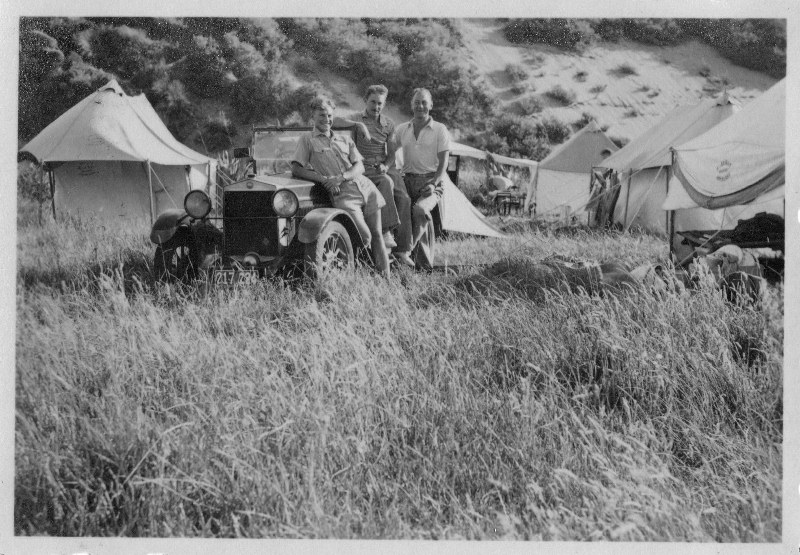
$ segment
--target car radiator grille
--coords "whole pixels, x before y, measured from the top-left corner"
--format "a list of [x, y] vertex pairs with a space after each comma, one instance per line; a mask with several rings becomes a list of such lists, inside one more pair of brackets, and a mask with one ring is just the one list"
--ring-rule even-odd
[[266, 256], [278, 254], [279, 247], [277, 219], [274, 214], [272, 207], [272, 200], [273, 192], [257, 191], [239, 191], [225, 193], [224, 199], [223, 222], [225, 241], [225, 251], [227, 255], [243, 255], [249, 252], [254, 252]]

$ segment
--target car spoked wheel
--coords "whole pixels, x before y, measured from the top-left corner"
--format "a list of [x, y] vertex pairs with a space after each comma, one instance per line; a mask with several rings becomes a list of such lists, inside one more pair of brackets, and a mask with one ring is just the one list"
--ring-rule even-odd
[[196, 272], [191, 244], [188, 238], [182, 235], [174, 238], [168, 242], [157, 247], [154, 258], [154, 272], [157, 280], [170, 282], [179, 281], [185, 281], [195, 278]]
[[338, 222], [332, 221], [325, 226], [316, 241], [305, 245], [305, 264], [306, 274], [313, 278], [317, 277], [321, 274], [332, 269], [342, 269], [353, 265], [354, 261], [353, 246], [347, 230]]

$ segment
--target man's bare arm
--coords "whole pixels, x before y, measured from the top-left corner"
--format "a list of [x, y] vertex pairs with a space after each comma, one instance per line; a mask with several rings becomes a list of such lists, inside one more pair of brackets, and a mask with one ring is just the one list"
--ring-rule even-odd
[[435, 182], [437, 185], [443, 181], [446, 175], [446, 171], [449, 163], [449, 151], [445, 150], [445, 151], [438, 152], [438, 166], [436, 172]]
[[305, 179], [312, 182], [321, 184], [326, 181], [326, 177], [315, 171], [304, 167], [298, 161], [293, 161], [291, 164], [293, 176], [301, 179]]
[[337, 116], [333, 119], [332, 126], [342, 128], [350, 128], [355, 127], [357, 135], [367, 141], [371, 141], [371, 136], [365, 124], [361, 122], [343, 118]]

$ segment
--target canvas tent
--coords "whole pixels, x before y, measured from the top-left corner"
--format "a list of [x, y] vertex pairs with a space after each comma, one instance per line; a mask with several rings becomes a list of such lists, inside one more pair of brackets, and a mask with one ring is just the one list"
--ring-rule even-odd
[[[706, 99], [692, 105], [679, 106], [666, 115], [650, 129], [598, 164], [599, 168], [613, 171], [605, 177], [620, 189], [613, 192], [612, 204], [609, 208], [610, 222], [624, 229], [639, 228], [666, 235], [668, 231], [668, 213], [662, 209], [672, 171], [672, 157], [670, 148], [683, 143], [705, 132], [726, 119], [739, 108], [724, 94], [716, 99]], [[702, 220], [704, 214], [682, 213], [676, 215], [676, 223], [681, 230], [694, 221]]]
[[780, 192], [785, 183], [785, 131], [786, 91], [784, 79], [742, 109], [739, 113], [692, 140], [673, 148], [674, 183], [681, 185], [671, 188], [662, 208], [669, 210], [694, 207], [714, 209], [746, 204], [761, 199], [784, 198]]
[[107, 223], [113, 221], [130, 226], [146, 225], [165, 209], [182, 207], [184, 195], [191, 189], [209, 189], [216, 180], [216, 161], [186, 147], [174, 138], [143, 95], [128, 97], [116, 81], [112, 80], [63, 114], [20, 150], [21, 157], [31, 157], [49, 169], [54, 196], [54, 212], [78, 214]]
[[[762, 211], [784, 217], [785, 181], [785, 131], [786, 91], [784, 79], [744, 107], [739, 112], [697, 137], [672, 149], [673, 173], [662, 209], [676, 211], [676, 230], [718, 230], [734, 228], [739, 220], [747, 219]], [[677, 219], [680, 214], [686, 214], [681, 222]]]
[[525, 203], [525, 210], [530, 209], [533, 203], [535, 216], [554, 215], [566, 210], [573, 214], [583, 214], [590, 197], [590, 179], [592, 167], [619, 149], [593, 120], [568, 140], [556, 148], [543, 160], [539, 163], [535, 177], [529, 185]]

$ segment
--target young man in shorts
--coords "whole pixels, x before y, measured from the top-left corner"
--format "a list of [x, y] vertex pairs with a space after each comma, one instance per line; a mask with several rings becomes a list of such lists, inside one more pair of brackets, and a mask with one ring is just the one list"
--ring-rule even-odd
[[350, 137], [334, 134], [331, 128], [335, 106], [328, 98], [316, 97], [309, 104], [314, 129], [300, 138], [292, 163], [292, 174], [296, 177], [322, 184], [329, 193], [334, 206], [349, 213], [366, 244], [371, 244], [372, 256], [378, 270], [388, 277], [389, 269], [388, 254], [383, 240], [380, 209], [385, 205], [385, 200], [372, 182], [363, 176], [364, 168], [361, 155]]

